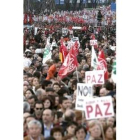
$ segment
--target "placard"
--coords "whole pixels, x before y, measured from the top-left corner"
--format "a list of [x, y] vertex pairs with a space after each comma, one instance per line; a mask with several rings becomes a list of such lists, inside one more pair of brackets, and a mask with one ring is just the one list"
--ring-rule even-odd
[[75, 108], [78, 110], [83, 110], [84, 112], [84, 103], [85, 99], [91, 99], [89, 98], [93, 97], [93, 87], [92, 89], [93, 85], [92, 84], [78, 83], [77, 86], [77, 92], [76, 101]]
[[72, 40], [74, 42], [78, 41], [79, 43], [79, 37], [73, 37]]
[[97, 119], [102, 118], [106, 118], [114, 116], [113, 106], [112, 102], [112, 98], [111, 96], [107, 96], [105, 97], [101, 97], [90, 99], [85, 99], [85, 112], [86, 120]]
[[85, 76], [85, 83], [90, 84], [99, 85], [103, 85], [104, 83], [104, 71], [102, 70], [95, 70], [91, 71], [86, 71]]
[[68, 29], [66, 28], [62, 28], [62, 36], [66, 36], [68, 33]]
[[98, 45], [98, 44], [97, 40], [90, 40], [90, 44], [91, 46]]

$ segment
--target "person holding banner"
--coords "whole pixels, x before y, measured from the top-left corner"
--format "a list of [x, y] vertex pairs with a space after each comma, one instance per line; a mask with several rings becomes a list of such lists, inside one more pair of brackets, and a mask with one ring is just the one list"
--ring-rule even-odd
[[61, 60], [59, 58], [55, 58], [54, 60], [54, 64], [49, 68], [47, 78], [46, 76], [46, 80], [48, 80], [53, 79], [56, 73], [56, 71], [57, 73], [61, 65]]

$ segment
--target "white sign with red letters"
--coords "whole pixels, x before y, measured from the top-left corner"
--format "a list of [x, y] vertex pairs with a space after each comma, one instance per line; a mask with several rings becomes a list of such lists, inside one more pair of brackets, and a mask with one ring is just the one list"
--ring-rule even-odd
[[90, 40], [90, 45], [93, 46], [98, 44], [97, 41], [98, 40]]
[[89, 99], [85, 99], [85, 110], [86, 120], [97, 119], [102, 118], [106, 118], [114, 116], [113, 106], [112, 102], [112, 98], [111, 96], [108, 96], [104, 97], [100, 97]]
[[85, 74], [85, 83], [90, 83], [95, 85], [96, 84], [100, 85], [104, 84], [104, 71], [102, 70], [94, 70], [92, 71], [87, 71]]

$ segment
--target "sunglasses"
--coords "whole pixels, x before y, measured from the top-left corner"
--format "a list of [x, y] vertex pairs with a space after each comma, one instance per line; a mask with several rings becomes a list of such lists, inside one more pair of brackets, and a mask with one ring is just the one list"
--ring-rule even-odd
[[36, 110], [42, 110], [44, 108], [36, 108]]

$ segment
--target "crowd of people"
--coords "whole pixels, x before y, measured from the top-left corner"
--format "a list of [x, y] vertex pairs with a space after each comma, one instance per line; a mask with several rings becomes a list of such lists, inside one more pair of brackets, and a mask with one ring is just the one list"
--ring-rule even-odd
[[[34, 22], [34, 26], [31, 28], [24, 28], [23, 32], [24, 32], [23, 52], [24, 57], [23, 68], [23, 128], [23, 134], [24, 140], [116, 140], [116, 84], [111, 77], [112, 75], [112, 65], [116, 58], [116, 29], [115, 18], [110, 24], [106, 24], [103, 22], [106, 18], [107, 12], [106, 10], [104, 15], [102, 11], [98, 11], [97, 18], [97, 23], [96, 25], [91, 22], [77, 22], [69, 20], [70, 21], [57, 22], [57, 20], [49, 22], [43, 22], [39, 21]], [[114, 110], [115, 116], [107, 118], [103, 118], [89, 121], [87, 120], [83, 111], [76, 110], [75, 106], [77, 94], [77, 83], [85, 83], [85, 72], [93, 70], [93, 68], [91, 65], [92, 47], [90, 41], [93, 35], [96, 39], [98, 41], [98, 45], [94, 46], [95, 51], [98, 57], [99, 50], [103, 50], [106, 58], [108, 77], [103, 85], [94, 85], [94, 98], [98, 98], [106, 96], [111, 96]], [[63, 63], [62, 62], [59, 55], [61, 43], [62, 39], [69, 52], [69, 46], [68, 42], [74, 37], [79, 37], [79, 46], [77, 58], [78, 64], [77, 71], [72, 72], [63, 78], [59, 77], [58, 73]], [[48, 40], [51, 45], [51, 58], [44, 63], [43, 62], [44, 51]], [[87, 10], [86, 18], [91, 20], [94, 15], [94, 10], [89, 12]], [[77, 14], [83, 14], [82, 11], [77, 13], [75, 12], [64, 12], [69, 15], [73, 14], [75, 19], [77, 18]], [[63, 34], [62, 29], [63, 27], [69, 31], [65, 34]], [[80, 29], [72, 28], [76, 26], [77, 27], [81, 27]], [[60, 11], [59, 15], [64, 16], [63, 15]], [[56, 16], [57, 11], [53, 14]], [[111, 11], [107, 11], [113, 15]], [[35, 32], [35, 27], [37, 29]], [[55, 42], [55, 45], [52, 43]]]

